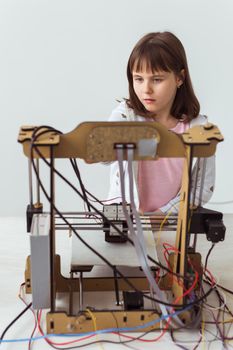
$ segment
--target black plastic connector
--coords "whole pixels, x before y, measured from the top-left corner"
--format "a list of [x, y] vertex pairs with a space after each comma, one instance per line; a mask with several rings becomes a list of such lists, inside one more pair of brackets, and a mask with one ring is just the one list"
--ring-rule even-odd
[[32, 205], [30, 203], [27, 207], [26, 213], [26, 217], [27, 223], [26, 221], [27, 227], [27, 232], [30, 232], [31, 230], [32, 219], [34, 214], [39, 214], [43, 212], [43, 205], [40, 203], [36, 203]]
[[116, 227], [118, 227], [121, 232], [121, 234], [116, 231], [117, 232], [111, 233], [110, 232], [110, 225], [109, 223], [105, 221], [103, 226], [103, 230], [105, 233], [105, 241], [111, 243], [123, 243], [127, 242], [128, 232], [128, 226], [126, 221], [115, 221], [111, 220], [112, 223], [116, 225]]
[[207, 219], [205, 220], [206, 234], [207, 240], [211, 241], [212, 243], [216, 243], [225, 239], [225, 234], [226, 228], [222, 221], [222, 220]]
[[142, 293], [137, 292], [133, 292], [123, 291], [123, 295], [124, 307], [125, 310], [140, 310], [144, 308], [144, 302]]
[[198, 207], [197, 209], [192, 212], [191, 221], [191, 223], [189, 233], [201, 234], [205, 233], [206, 235], [207, 240], [211, 241], [212, 243], [216, 243], [225, 239], [225, 234], [226, 228], [223, 222], [223, 214], [220, 212], [212, 210], [206, 208]]

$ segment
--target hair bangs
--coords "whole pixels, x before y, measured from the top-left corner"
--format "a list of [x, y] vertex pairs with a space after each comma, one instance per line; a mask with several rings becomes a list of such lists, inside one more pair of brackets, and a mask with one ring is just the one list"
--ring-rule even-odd
[[144, 47], [136, 53], [131, 58], [130, 67], [131, 73], [134, 69], [137, 72], [141, 72], [145, 69], [148, 72], [152, 72], [165, 71], [167, 72], [174, 71], [173, 62], [172, 58], [170, 56], [165, 50], [160, 47], [154, 47], [154, 45], [146, 45], [148, 46]]

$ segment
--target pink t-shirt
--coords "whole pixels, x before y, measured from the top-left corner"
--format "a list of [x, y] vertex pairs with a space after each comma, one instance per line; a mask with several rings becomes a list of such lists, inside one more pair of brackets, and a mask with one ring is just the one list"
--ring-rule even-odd
[[[160, 158], [155, 161], [139, 161], [138, 168], [138, 175], [139, 197], [139, 205], [140, 209], [144, 212], [152, 212], [167, 204], [170, 200], [176, 196], [179, 191], [181, 187], [182, 175], [184, 158]], [[184, 123], [183, 121], [179, 121], [175, 127], [170, 130], [178, 134], [181, 134], [189, 128], [189, 123]]]

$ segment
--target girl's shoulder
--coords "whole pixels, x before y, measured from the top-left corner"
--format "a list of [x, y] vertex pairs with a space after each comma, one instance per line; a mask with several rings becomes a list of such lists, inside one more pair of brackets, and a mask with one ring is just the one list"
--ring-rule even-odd
[[123, 100], [122, 102], [121, 100], [115, 109], [114, 108], [110, 116], [109, 121], [138, 121], [145, 120], [143, 117], [135, 115], [134, 110], [128, 106], [127, 101], [128, 100]]
[[207, 123], [208, 121], [208, 117], [205, 115], [199, 114], [198, 116], [190, 121], [190, 127], [198, 125], [202, 125]]

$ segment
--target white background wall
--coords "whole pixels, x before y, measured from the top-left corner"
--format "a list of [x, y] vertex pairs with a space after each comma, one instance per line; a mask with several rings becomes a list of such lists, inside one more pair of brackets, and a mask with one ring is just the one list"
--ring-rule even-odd
[[[17, 141], [18, 132], [21, 125], [36, 125], [47, 124], [66, 132], [73, 130], [81, 121], [94, 120], [106, 120], [116, 104], [115, 100], [127, 96], [126, 66], [129, 54], [139, 38], [148, 32], [169, 30], [175, 33], [183, 42], [187, 55], [194, 87], [201, 104], [201, 112], [208, 115], [210, 120], [218, 125], [225, 137], [225, 142], [219, 145], [217, 153], [217, 180], [213, 202], [233, 201], [232, 158], [233, 140], [232, 136], [233, 124], [232, 117], [233, 47], [232, 43], [233, 31], [233, 0], [92, 0], [0, 0], [0, 111], [1, 123], [0, 146], [1, 171], [0, 192], [0, 216], [23, 215], [28, 199], [27, 162]], [[103, 165], [88, 166], [81, 162], [81, 168], [86, 186], [103, 200], [107, 193], [108, 171]], [[59, 203], [62, 209], [77, 209], [80, 205], [74, 196], [59, 183], [58, 188]], [[233, 212], [233, 202], [226, 205], [214, 205], [211, 207], [226, 212]], [[69, 174], [69, 170], [64, 161], [60, 166]]]

